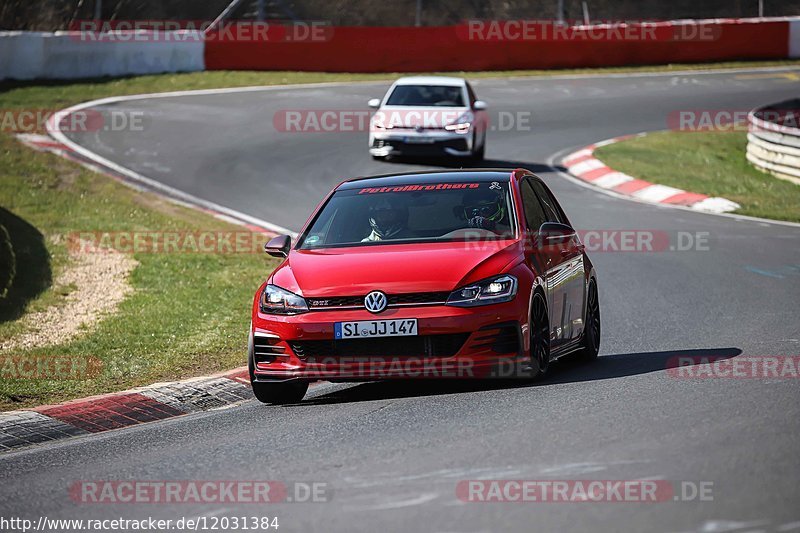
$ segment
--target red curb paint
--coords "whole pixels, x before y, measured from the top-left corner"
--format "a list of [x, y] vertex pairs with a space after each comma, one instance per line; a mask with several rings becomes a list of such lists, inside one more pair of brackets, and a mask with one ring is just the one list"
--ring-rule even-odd
[[598, 179], [614, 171], [614, 170], [607, 166], [604, 166], [581, 174], [581, 178], [587, 181], [593, 181]]
[[653, 185], [652, 183], [642, 180], [634, 179], [634, 180], [627, 182], [621, 184], [613, 188], [614, 191], [625, 194], [631, 195], [637, 191]]
[[660, 202], [675, 205], [692, 205], [705, 199], [710, 198], [706, 195], [697, 193], [686, 192], [682, 192], [669, 197]]
[[33, 145], [42, 148], [49, 148], [61, 150], [65, 150], [67, 148], [62, 144], [57, 142], [35, 141], [28, 141]]
[[249, 372], [246, 367], [242, 369], [232, 372], [225, 375], [224, 377], [237, 381], [244, 382], [248, 384], [250, 383]]
[[564, 160], [564, 164], [569, 167], [583, 162], [594, 158], [592, 154], [588, 154], [573, 158], [569, 158]]
[[132, 393], [98, 398], [88, 401], [34, 409], [39, 413], [87, 431], [93, 433], [101, 432], [182, 415], [186, 413], [138, 393]]

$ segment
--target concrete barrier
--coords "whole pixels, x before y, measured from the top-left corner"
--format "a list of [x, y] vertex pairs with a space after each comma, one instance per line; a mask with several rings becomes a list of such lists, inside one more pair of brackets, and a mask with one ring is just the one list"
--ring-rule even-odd
[[66, 79], [151, 74], [171, 72], [187, 72], [204, 70], [204, 37], [202, 32], [190, 31], [160, 32], [136, 31], [99, 34], [72, 32], [42, 33], [38, 32], [0, 32], [0, 79], [30, 80], [35, 79]]
[[796, 126], [800, 118], [800, 99], [795, 99], [752, 110], [748, 117], [749, 126], [748, 141], [746, 156], [749, 162], [760, 170], [800, 185], [800, 129]]

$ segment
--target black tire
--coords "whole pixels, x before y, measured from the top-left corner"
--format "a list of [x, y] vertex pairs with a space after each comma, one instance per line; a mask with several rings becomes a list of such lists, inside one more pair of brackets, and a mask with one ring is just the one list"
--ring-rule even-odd
[[310, 383], [302, 381], [282, 382], [255, 382], [255, 369], [253, 339], [251, 335], [248, 344], [248, 367], [252, 390], [256, 399], [265, 404], [288, 404], [301, 402], [306, 393]]
[[597, 287], [594, 279], [590, 280], [587, 292], [587, 302], [585, 314], [585, 326], [583, 338], [583, 347], [579, 354], [580, 359], [586, 361], [591, 361], [597, 358], [599, 351], [601, 332], [600, 312]]
[[[483, 161], [485, 157], [486, 140], [484, 136], [483, 143], [479, 149], [473, 151], [472, 156], [472, 160], [477, 162], [479, 161]], [[476, 132], [473, 142], [473, 150], [477, 141], [477, 134]]]
[[530, 357], [531, 379], [538, 381], [546, 377], [550, 364], [550, 337], [549, 320], [545, 301], [543, 295], [539, 292], [535, 292], [532, 303], [529, 327], [530, 343]]
[[386, 157], [384, 156], [371, 155], [372, 159], [376, 161], [385, 161]]

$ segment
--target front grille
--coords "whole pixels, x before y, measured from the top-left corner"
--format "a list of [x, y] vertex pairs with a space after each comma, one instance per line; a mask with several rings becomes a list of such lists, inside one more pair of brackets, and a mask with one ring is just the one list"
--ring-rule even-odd
[[307, 341], [291, 341], [290, 346], [298, 357], [306, 358], [310, 362], [320, 358], [335, 357], [450, 357], [456, 354], [464, 344], [469, 335], [468, 333], [431, 335], [364, 339], [323, 340]]
[[439, 151], [445, 148], [449, 148], [460, 151], [468, 150], [467, 139], [457, 138], [459, 139], [449, 139], [441, 141], [437, 141], [432, 143], [407, 143], [401, 140], [391, 139], [385, 141], [385, 145], [398, 149], [402, 152], [415, 151]]
[[426, 292], [424, 293], [411, 293], [395, 295], [387, 295], [388, 304], [389, 306], [398, 305], [411, 305], [418, 304], [429, 305], [435, 303], [442, 303], [446, 302], [450, 292]]
[[278, 344], [280, 339], [273, 337], [267, 337], [255, 335], [253, 338], [254, 348], [254, 358], [256, 363], [269, 363], [274, 361], [278, 355], [282, 355], [285, 354], [285, 348]]
[[470, 345], [471, 349], [483, 351], [489, 349], [499, 354], [519, 352], [521, 337], [519, 326], [517, 323], [506, 323], [481, 329], [476, 335]]
[[[409, 293], [403, 294], [387, 295], [388, 307], [423, 305], [440, 305], [445, 303], [449, 295], [449, 292], [424, 292], [420, 293]], [[352, 308], [364, 308], [364, 296], [331, 297], [329, 298], [306, 298], [309, 308], [321, 310], [327, 309]]]

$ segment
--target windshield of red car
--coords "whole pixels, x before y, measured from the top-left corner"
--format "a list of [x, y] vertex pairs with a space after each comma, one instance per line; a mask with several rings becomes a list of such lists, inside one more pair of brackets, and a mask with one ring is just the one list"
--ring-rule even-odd
[[308, 249], [398, 243], [475, 240], [510, 238], [515, 236], [514, 212], [508, 182], [465, 182], [461, 183], [425, 183], [400, 185], [387, 187], [368, 187], [339, 190], [330, 198], [301, 238], [299, 248]]

